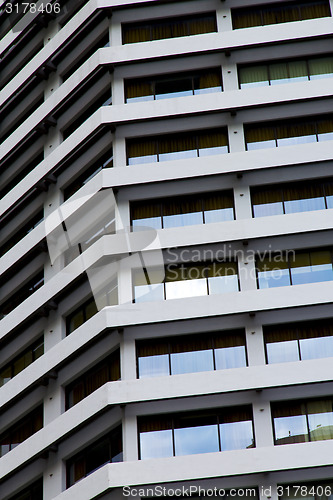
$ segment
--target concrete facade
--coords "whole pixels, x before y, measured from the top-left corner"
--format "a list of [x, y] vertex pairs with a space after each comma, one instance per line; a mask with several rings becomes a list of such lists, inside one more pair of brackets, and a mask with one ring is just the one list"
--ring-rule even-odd
[[[44, 500], [123, 498], [122, 487], [147, 488], [157, 485], [178, 488], [185, 484], [206, 488], [255, 488], [258, 500], [277, 499], [277, 485], [320, 484], [333, 483], [333, 440], [275, 446], [270, 403], [333, 397], [332, 357], [279, 364], [266, 364], [263, 326], [325, 319], [332, 322], [333, 281], [258, 290], [254, 256], [263, 252], [330, 247], [332, 243], [332, 209], [257, 218], [252, 218], [251, 187], [327, 179], [332, 176], [333, 140], [246, 152], [244, 125], [283, 119], [312, 117], [333, 112], [332, 78], [239, 90], [238, 65], [332, 55], [332, 17], [234, 30], [232, 26], [232, 8], [276, 4], [274, 0], [89, 0], [65, 23], [66, 13], [42, 23], [32, 15], [29, 26], [40, 26], [30, 43], [43, 43], [39, 51], [29, 58], [29, 33], [9, 29], [0, 42], [0, 53], [6, 55], [0, 103], [3, 107], [0, 152], [3, 176], [0, 206], [3, 248], [22, 230], [22, 237], [0, 257], [0, 273], [4, 276], [0, 304], [8, 304], [37, 273], [43, 271], [44, 284], [0, 319], [0, 371], [42, 335], [44, 339], [44, 354], [0, 387], [0, 436], [42, 403], [44, 416], [43, 428], [0, 458], [1, 500], [18, 499], [20, 492], [42, 477]], [[122, 229], [131, 224], [130, 207], [133, 202], [186, 195], [205, 195], [220, 189], [233, 191], [235, 220], [157, 230], [158, 238], [148, 250], [161, 250], [167, 263], [169, 250], [217, 253], [222, 250], [236, 256], [240, 291], [223, 294], [134, 304], [132, 275], [126, 266], [118, 267], [118, 305], [105, 307], [66, 336], [66, 319], [92, 295], [86, 272], [116, 256], [125, 259], [130, 253]], [[256, 448], [203, 454], [140, 460], [137, 417], [235, 406], [251, 405]], [[136, 341], [220, 331], [244, 329], [248, 367], [137, 379]], [[62, 209], [68, 218], [81, 215], [96, 192], [108, 190], [115, 193], [118, 210], [115, 234], [104, 235], [84, 252], [83, 268], [74, 260], [68, 264], [62, 256], [52, 263], [47, 250], [47, 217]], [[126, 143], [128, 139], [220, 127], [228, 128], [229, 154], [127, 166]], [[223, 92], [125, 104], [124, 80], [221, 67]], [[216, 12], [217, 32], [141, 43], [122, 44], [122, 23], [204, 13]], [[66, 462], [121, 423], [124, 461], [105, 465], [67, 489], [66, 485]], [[121, 379], [104, 385], [66, 411], [66, 387], [119, 347]], [[73, 181], [108, 154], [113, 155], [113, 168], [103, 168], [66, 201], [63, 194]], [[109, 92], [113, 103], [93, 110], [66, 140], [62, 133], [100, 97]], [[24, 228], [43, 209], [43, 221], [27, 232]], [[129, 249], [135, 253], [142, 249], [134, 238]], [[16, 44], [20, 48], [12, 60], [9, 49]], [[25, 116], [26, 107], [43, 100]], [[333, 14], [333, 0], [328, 1]]]

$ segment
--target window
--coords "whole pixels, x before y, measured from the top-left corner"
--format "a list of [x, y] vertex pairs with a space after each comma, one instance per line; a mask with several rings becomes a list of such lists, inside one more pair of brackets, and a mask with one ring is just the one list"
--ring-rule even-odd
[[264, 328], [264, 334], [266, 353], [266, 359], [268, 364], [275, 363], [314, 359], [329, 357], [333, 357], [333, 324], [325, 322], [317, 322], [315, 323], [303, 323], [296, 325], [277, 325]]
[[70, 184], [64, 189], [64, 202], [69, 198], [75, 193], [99, 172], [105, 168], [113, 168], [113, 154], [112, 149], [106, 153], [100, 160], [89, 167], [82, 173]]
[[140, 459], [156, 458], [206, 453], [231, 450], [254, 448], [254, 437], [251, 407], [239, 407], [222, 409], [215, 411], [202, 411], [194, 413], [186, 412], [174, 416], [164, 415], [149, 417], [142, 417], [138, 419], [138, 423], [140, 447]]
[[136, 23], [123, 24], [122, 28], [123, 44], [136, 43], [140, 42], [157, 40], [178, 37], [188, 36], [206, 33], [217, 32], [216, 16], [214, 11], [191, 16], [180, 16], [164, 19], [152, 20]]
[[23, 370], [37, 359], [44, 354], [44, 340], [42, 336], [35, 342], [21, 353], [20, 355], [15, 357], [10, 363], [0, 370], [0, 387], [6, 383]]
[[134, 302], [158, 301], [179, 298], [209, 295], [239, 291], [237, 268], [237, 264], [233, 262], [215, 262], [211, 263], [194, 265], [192, 264], [170, 265], [165, 268], [165, 278], [161, 277], [161, 273], [152, 271], [148, 272], [139, 270], [134, 272]]
[[31, 218], [29, 220], [22, 228], [15, 232], [15, 234], [1, 247], [0, 252], [0, 257], [6, 253], [24, 237], [28, 234], [43, 221], [44, 217], [44, 212], [42, 208]]
[[160, 376], [234, 368], [247, 366], [244, 330], [236, 330], [228, 332], [217, 332], [210, 334], [191, 335], [141, 341], [137, 342], [137, 358], [138, 378], [142, 378]]
[[104, 360], [70, 384], [66, 389], [66, 409], [70, 408], [109, 381], [116, 381], [120, 379], [120, 351], [118, 349], [105, 360]]
[[274, 440], [276, 445], [280, 445], [313, 441], [325, 440], [333, 438], [333, 408], [331, 399], [324, 400], [296, 401], [297, 402], [276, 403], [272, 404], [272, 414], [274, 426]]
[[333, 208], [333, 182], [329, 180], [324, 182], [316, 182], [318, 181], [290, 183], [287, 185], [283, 185], [271, 187], [252, 188], [251, 194], [253, 217], [260, 217], [286, 214]]
[[221, 68], [212, 68], [194, 73], [179, 73], [166, 76], [146, 78], [125, 81], [125, 94], [126, 102], [148, 101], [169, 98], [202, 94], [222, 91]]
[[66, 329], [67, 335], [71, 333], [80, 326], [97, 313], [97, 308], [96, 303], [94, 298], [91, 298], [88, 300], [78, 308], [66, 318]]
[[258, 288], [262, 289], [302, 284], [329, 281], [333, 280], [332, 258], [332, 254], [330, 250], [319, 250], [317, 251], [291, 252], [286, 256], [275, 254], [257, 261]]
[[333, 483], [321, 482], [312, 482], [310, 483], [303, 483], [295, 485], [280, 484], [277, 488], [278, 495], [281, 500], [287, 500], [291, 498], [299, 500], [305, 498], [308, 500], [329, 500], [332, 498], [333, 488]]
[[43, 479], [41, 478], [22, 491], [9, 498], [8, 500], [43, 500]]
[[238, 71], [239, 79], [239, 86], [241, 89], [251, 87], [265, 86], [278, 84], [312, 80], [330, 77], [333, 77], [333, 56], [328, 57], [314, 58], [301, 60], [283, 61], [240, 67]]
[[256, 7], [236, 9], [232, 10], [233, 29], [237, 29], [257, 26], [261, 26], [281, 23], [305, 20], [331, 16], [331, 14], [328, 0], [313, 0], [315, 1], [301, 2], [285, 2], [284, 5], [274, 4], [264, 7]]
[[120, 425], [108, 435], [104, 437], [100, 440], [92, 444], [81, 452], [69, 460], [66, 465], [67, 471], [67, 488], [68, 488], [83, 478], [89, 475], [107, 463], [121, 462], [123, 460], [122, 449], [122, 429]]
[[44, 285], [44, 271], [42, 271], [37, 274], [27, 283], [21, 288], [11, 297], [5, 302], [1, 305], [0, 310], [0, 319], [2, 319], [12, 311], [25, 300], [42, 286]]
[[189, 133], [180, 133], [176, 135], [165, 135], [155, 137], [127, 140], [127, 155], [128, 165], [175, 160], [175, 159], [192, 158], [220, 154], [224, 154], [229, 152], [228, 144], [227, 129], [212, 129], [207, 131]]
[[35, 433], [43, 427], [43, 406], [41, 406], [26, 416], [7, 431], [0, 436], [0, 458], [6, 454]]
[[274, 126], [270, 124], [257, 125], [249, 127], [245, 127], [246, 150], [251, 150], [302, 144], [307, 143], [320, 142], [333, 139], [333, 119], [329, 118], [327, 119], [310, 120], [306, 119], [302, 121], [293, 122], [289, 121]]
[[175, 197], [162, 200], [153, 200], [135, 203], [131, 204], [131, 223], [133, 232], [149, 227], [160, 229], [223, 221], [230, 220], [234, 220], [234, 216], [233, 195], [232, 191], [224, 191], [215, 193], [208, 196], [204, 195]]

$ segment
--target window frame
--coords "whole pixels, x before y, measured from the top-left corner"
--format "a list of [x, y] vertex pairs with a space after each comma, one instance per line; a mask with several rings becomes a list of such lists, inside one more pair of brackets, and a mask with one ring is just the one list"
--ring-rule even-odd
[[[311, 440], [311, 434], [309, 422], [309, 415], [313, 415], [308, 411], [308, 404], [319, 402], [327, 400], [328, 401], [332, 401], [332, 397], [325, 398], [321, 397], [319, 398], [294, 400], [282, 401], [275, 401], [270, 403], [271, 409], [271, 415], [273, 435], [274, 446], [282, 446], [296, 444], [300, 443], [284, 443], [279, 444], [277, 443], [275, 427], [274, 422], [274, 418], [282, 418], [280, 417], [274, 417], [273, 413], [276, 406], [278, 409], [278, 405], [286, 405], [286, 403], [292, 403], [291, 408], [293, 404], [301, 405], [299, 406], [304, 405], [305, 409], [306, 424], [307, 430], [307, 435], [308, 441], [302, 441], [301, 443], [308, 443], [312, 442], [323, 441], [324, 440]], [[332, 415], [333, 415], [333, 410], [331, 411]]]
[[[182, 455], [177, 455], [175, 448], [175, 429], [177, 428], [181, 429], [187, 427], [176, 427], [174, 422], [178, 419], [183, 418], [195, 417], [200, 419], [205, 417], [214, 419], [215, 417], [216, 421], [217, 433], [219, 450], [216, 452], [223, 452], [222, 447], [223, 445], [220, 432], [220, 426], [223, 415], [225, 413], [234, 411], [235, 412], [242, 410], [247, 411], [251, 414], [251, 420], [243, 420], [246, 421], [251, 421], [252, 434], [253, 444], [252, 448], [256, 448], [256, 440], [254, 424], [253, 409], [252, 404], [244, 405], [231, 406], [214, 409], [202, 409], [195, 411], [185, 411], [177, 413], [164, 413], [156, 415], [156, 422], [160, 418], [168, 420], [171, 422], [170, 430], [172, 431], [172, 444], [173, 454], [167, 457], [169, 458], [179, 456], [186, 456], [195, 455], [195, 453]], [[146, 460], [142, 455], [141, 451], [140, 426], [145, 419], [152, 419], [155, 415], [138, 415], [137, 418], [138, 452], [138, 460]], [[243, 422], [241, 419], [237, 422]], [[245, 448], [239, 448], [243, 450]]]
[[[171, 357], [172, 351], [172, 342], [176, 343], [180, 341], [190, 341], [196, 340], [200, 341], [204, 336], [209, 338], [208, 342], [212, 351], [213, 366], [213, 370], [206, 370], [209, 371], [220, 371], [217, 367], [215, 350], [219, 348], [215, 346], [215, 336], [232, 335], [241, 335], [244, 340], [244, 345], [243, 343], [246, 364], [245, 367], [249, 367], [246, 340], [245, 329], [237, 328], [238, 329], [220, 330], [212, 332], [208, 332], [191, 334], [183, 334], [179, 336], [161, 337], [157, 337], [149, 339], [136, 339], [136, 371], [137, 379], [144, 378], [147, 377], [140, 377], [139, 368], [139, 361], [140, 357], [138, 352], [141, 344], [148, 344], [153, 346], [155, 342], [163, 341], [167, 343], [168, 347], [168, 365], [169, 371], [168, 376], [173, 376], [172, 371]], [[190, 351], [181, 351], [185, 353]], [[197, 372], [189, 372], [192, 373], [199, 373]], [[152, 378], [151, 376], [146, 378]]]
[[[122, 45], [128, 45], [134, 43], [144, 43], [147, 41], [151, 41], [162, 40], [187, 36], [194, 36], [198, 34], [191, 35], [189, 31], [189, 23], [195, 20], [200, 20], [211, 17], [211, 20], [214, 21], [215, 27], [215, 31], [209, 31], [203, 33], [211, 33], [218, 32], [218, 29], [216, 15], [216, 11], [206, 11], [190, 15], [182, 15], [159, 18], [155, 18], [146, 20], [123, 23], [121, 23], [122, 41]], [[163, 38], [154, 38], [152, 32], [153, 28], [159, 25], [169, 25], [172, 33], [172, 26], [181, 21], [187, 28], [187, 34]], [[128, 31], [129, 33], [130, 28], [135, 29], [145, 28], [149, 30], [149, 38], [144, 41], [139, 41], [131, 42], [125, 41]]]
[[[100, 369], [105, 365], [107, 365], [108, 373], [108, 382], [114, 381], [121, 380], [120, 352], [120, 348], [118, 347], [110, 354], [105, 357], [88, 370], [82, 373], [81, 375], [65, 386], [65, 411], [67, 411], [74, 406], [80, 402], [91, 394], [96, 390], [104, 385], [104, 383], [97, 388], [90, 392], [87, 391], [87, 379]], [[81, 381], [84, 385], [84, 397], [75, 403], [71, 405], [69, 404], [70, 400], [71, 392], [74, 388]], [[112, 364], [117, 362], [119, 360], [119, 378], [115, 380], [111, 378]]]
[[[205, 274], [204, 278], [200, 278], [185, 280], [174, 280], [174, 282], [195, 281], [201, 279], [205, 279], [206, 281], [207, 294], [198, 296], [203, 296], [216, 295], [209, 292], [209, 278], [207, 270], [209, 266], [214, 266], [214, 264], [230, 264], [235, 266], [237, 273], [235, 274], [237, 277], [238, 292], [241, 291], [240, 284], [240, 279], [238, 265], [238, 260], [227, 260], [222, 262], [215, 261], [193, 262], [179, 263], [169, 264], [165, 266], [164, 270], [170, 265], [177, 266], [173, 270], [180, 268], [186, 269], [187, 268], [193, 268], [197, 267], [204, 266], [203, 270]], [[132, 268], [132, 303], [136, 303], [135, 298], [135, 273], [138, 271], [143, 271], [146, 276], [148, 273], [147, 268], [145, 267], [141, 269]], [[160, 283], [163, 284], [163, 300], [173, 300], [166, 298], [166, 283], [171, 281], [166, 281], [166, 274], [164, 271], [164, 275], [163, 281]], [[185, 296], [183, 298], [191, 298]], [[227, 292], [230, 293], [236, 293], [234, 292]]]
[[[26, 348], [19, 354], [13, 358], [10, 362], [4, 365], [0, 369], [0, 376], [6, 369], [10, 368], [11, 372], [11, 375], [10, 380], [20, 373], [31, 364], [44, 354], [44, 335], [42, 334], [41, 336]], [[33, 360], [32, 361], [15, 375], [14, 374], [14, 366], [17, 361], [21, 358], [30, 353], [31, 351]], [[41, 344], [43, 344], [43, 354], [40, 354], [42, 355], [36, 357], [34, 353], [36, 348]], [[6, 384], [5, 383], [1, 385], [1, 378], [0, 380], [0, 387], [1, 387]]]
[[[132, 83], [147, 83], [151, 84], [153, 100], [156, 101], [156, 95], [161, 95], [156, 93], [156, 84], [161, 83], [172, 82], [186, 78], [191, 79], [192, 90], [192, 96], [195, 95], [195, 89], [196, 91], [194, 80], [199, 77], [207, 74], [207, 72], [213, 73], [219, 76], [220, 80], [221, 92], [223, 92], [223, 86], [221, 66], [216, 67], [212, 67], [201, 70], [186, 71], [178, 73], [174, 73], [158, 75], [153, 75], [149, 77], [127, 78], [124, 81], [124, 89], [125, 103], [127, 104], [131, 103], [127, 100], [132, 98], [127, 98], [127, 87]], [[137, 97], [145, 97], [144, 95]]]
[[[296, 258], [298, 254], [303, 254], [308, 253], [309, 255], [310, 265], [305, 267], [312, 267], [311, 258], [311, 254], [315, 254], [315, 253], [323, 251], [329, 251], [331, 258], [332, 270], [333, 268], [333, 248], [329, 247], [322, 249], [307, 249], [295, 251]], [[292, 273], [292, 269], [298, 268], [297, 266], [293, 267], [290, 263], [290, 258], [288, 252], [287, 259], [282, 261], [287, 263], [287, 267], [289, 275], [289, 285], [284, 286], [297, 286], [298, 284], [293, 284]], [[257, 264], [258, 260], [257, 258], [255, 266], [256, 268], [256, 272], [257, 290], [266, 290], [271, 289], [270, 287], [266, 288], [259, 288], [259, 272]], [[314, 283], [321, 283], [326, 281], [319, 281], [317, 282], [313, 282], [301, 283], [306, 285]], [[279, 286], [275, 288], [280, 288]], [[285, 251], [286, 253], [289, 251]], [[332, 280], [327, 280], [330, 281]]]
[[[209, 224], [205, 219], [205, 202], [223, 196], [232, 198], [232, 206], [227, 208], [232, 208], [234, 218], [229, 220], [236, 220], [235, 202], [233, 189], [227, 189], [222, 191], [213, 191], [210, 196], [204, 193], [191, 194], [182, 196], [166, 197], [161, 199], [157, 198], [147, 199], [134, 201], [130, 203], [130, 221], [132, 233], [134, 228], [133, 221], [140, 219], [134, 219], [133, 214], [134, 210], [138, 207], [153, 204], [160, 205], [160, 213], [159, 217], [161, 218], [161, 229], [165, 229], [164, 224], [164, 219], [165, 215], [164, 212], [167, 204], [175, 202], [184, 202], [186, 203], [195, 201], [201, 204], [201, 211], [203, 220], [202, 224]], [[178, 215], [177, 213], [172, 215]], [[187, 228], [187, 225], [183, 226]]]

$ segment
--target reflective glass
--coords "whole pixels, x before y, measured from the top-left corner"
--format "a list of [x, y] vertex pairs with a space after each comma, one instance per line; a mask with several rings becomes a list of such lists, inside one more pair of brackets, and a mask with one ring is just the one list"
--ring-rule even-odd
[[193, 278], [188, 280], [171, 282], [166, 282], [166, 300], [170, 299], [199, 296], [207, 295], [207, 282], [206, 278], [197, 279]]
[[227, 369], [246, 366], [246, 355], [244, 346], [234, 346], [236, 347], [216, 348], [214, 351], [215, 357], [216, 369]]
[[173, 456], [172, 429], [166, 429], [168, 430], [163, 430], [147, 432], [140, 432], [140, 447], [141, 459], [158, 458], [165, 457], [169, 457]]
[[134, 288], [134, 294], [135, 302], [159, 301], [164, 300], [164, 288], [163, 283], [156, 283], [158, 284], [146, 285], [136, 285]]
[[291, 137], [278, 138], [277, 141], [278, 147], [281, 147], [293, 145], [303, 144], [316, 142], [317, 138], [315, 134], [311, 134], [313, 135], [307, 135]]
[[214, 369], [213, 360], [213, 353], [211, 349], [209, 350], [202, 350], [187, 352], [171, 353], [171, 374], [174, 375], [174, 374], [191, 373], [205, 371], [211, 371]]
[[171, 215], [163, 215], [163, 228], [169, 228], [183, 226], [194, 225], [203, 223], [203, 216], [202, 212], [196, 212], [192, 213], [181, 214]]
[[274, 363], [281, 363], [286, 362], [299, 361], [299, 357], [298, 344], [297, 340], [289, 340], [291, 341], [278, 342], [270, 343], [266, 344], [267, 354], [267, 361], [269, 364]]
[[323, 337], [304, 339], [300, 339], [300, 343], [301, 359], [303, 360], [320, 358], [331, 357], [333, 356], [333, 337], [329, 336], [327, 337]]
[[224, 276], [210, 277], [208, 278], [209, 294], [219, 294], [237, 291], [239, 290], [238, 283], [238, 275], [230, 275], [228, 276]]
[[255, 217], [262, 217], [276, 215], [281, 215], [284, 213], [283, 210], [283, 205], [282, 201], [280, 202], [268, 203], [257, 205], [253, 205], [254, 218]]
[[280, 269], [277, 264], [276, 269], [268, 271], [259, 271], [258, 276], [259, 288], [264, 289], [285, 286], [289, 286], [290, 284], [289, 269]]
[[307, 426], [306, 415], [293, 415], [295, 416], [275, 417], [274, 420], [275, 436], [277, 445], [283, 444], [305, 442], [309, 441], [308, 432]]
[[194, 95], [207, 94], [209, 93], [220, 92], [222, 91], [222, 87], [221, 86], [217, 86], [215, 87], [211, 87], [198, 89], [194, 89]]
[[242, 422], [237, 422], [223, 423], [219, 424], [220, 429], [221, 443], [221, 450], [224, 451], [241, 449], [245, 449], [253, 447], [254, 443], [252, 421], [244, 421]]
[[169, 357], [166, 353], [161, 355], [138, 357], [139, 378], [152, 377], [169, 375]]
[[221, 222], [224, 221], [230, 220], [234, 220], [234, 212], [233, 208], [223, 208], [225, 209], [209, 210], [205, 210], [204, 215], [205, 219], [205, 223]]
[[217, 425], [204, 425], [194, 427], [176, 428], [174, 432], [175, 436], [175, 455], [178, 456], [203, 453], [215, 452], [219, 451], [219, 446]]
[[267, 66], [253, 66], [245, 68], [239, 68], [239, 73], [240, 89], [253, 86], [253, 87], [264, 86], [269, 86], [268, 71]]
[[215, 147], [199, 148], [199, 156], [202, 157], [207, 156], [220, 154], [224, 154], [228, 153], [228, 146], [219, 146]]
[[308, 408], [308, 420], [309, 424], [310, 436], [311, 441], [325, 440], [333, 438], [333, 424], [332, 401], [325, 401], [309, 402], [307, 406]]
[[137, 164], [148, 163], [157, 162], [157, 155], [145, 155], [147, 156], [130, 157], [128, 160], [128, 165], [133, 165]]
[[310, 59], [309, 64], [310, 78], [311, 80], [325, 78], [333, 76], [333, 57], [328, 57], [326, 58]]
[[325, 202], [324, 197], [318, 197], [314, 198], [311, 198], [296, 200], [285, 201], [285, 211], [287, 214], [292, 213], [303, 212], [317, 210], [325, 209]]
[[247, 149], [248, 151], [253, 150], [262, 149], [266, 149], [276, 147], [276, 143], [275, 139], [272, 139], [268, 140], [253, 142], [247, 142]]
[[162, 227], [162, 223], [160, 215], [159, 217], [154, 217], [132, 220], [132, 224], [133, 230], [134, 231], [146, 230], [148, 226], [148, 228], [161, 229]]
[[159, 154], [159, 161], [169, 161], [176, 160], [180, 159], [193, 158], [197, 157], [197, 151], [198, 150], [194, 149], [193, 150], [175, 151], [174, 152], [162, 153]]

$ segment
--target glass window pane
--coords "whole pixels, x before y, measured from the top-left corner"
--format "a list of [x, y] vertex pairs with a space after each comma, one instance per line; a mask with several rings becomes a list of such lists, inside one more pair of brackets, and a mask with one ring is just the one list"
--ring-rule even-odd
[[139, 378], [162, 376], [169, 375], [169, 357], [166, 353], [162, 355], [157, 355], [153, 356], [141, 357], [138, 360], [139, 374]]
[[302, 5], [300, 8], [301, 12], [301, 19], [305, 20], [306, 19], [311, 19], [331, 16], [329, 4], [327, 2], [323, 1], [319, 2], [318, 1], [316, 2], [312, 2], [309, 4]]
[[195, 95], [209, 93], [213, 92], [222, 91], [222, 87], [221, 70], [217, 69], [218, 70], [208, 70], [204, 73], [199, 76], [193, 76], [194, 93]]
[[246, 355], [245, 346], [234, 346], [236, 347], [217, 348], [216, 347], [214, 351], [215, 355], [216, 368], [217, 370], [222, 369], [227, 369], [240, 367], [244, 367], [247, 365], [246, 360]]
[[317, 337], [319, 338], [300, 339], [300, 343], [301, 357], [302, 360], [319, 358], [332, 357], [333, 355], [333, 337]]
[[83, 310], [81, 310], [75, 314], [70, 320], [69, 329], [69, 333], [70, 333], [83, 324], [84, 322]]
[[[193, 278], [182, 281], [166, 282], [166, 300], [172, 299], [188, 297], [193, 297], [198, 296], [207, 295], [207, 282], [206, 278], [197, 279]], [[193, 277], [195, 275], [192, 273]]]
[[264, 86], [269, 86], [268, 71], [267, 66], [252, 66], [250, 67], [239, 68], [239, 76], [240, 88]]
[[288, 341], [269, 343], [266, 344], [267, 354], [267, 361], [269, 364], [276, 363], [282, 363], [286, 362], [299, 361], [299, 355], [297, 339]]
[[183, 78], [176, 78], [168, 80], [164, 80], [156, 81], [155, 86], [155, 91], [156, 99], [163, 99], [172, 97], [173, 98], [177, 97], [193, 95], [192, 84], [192, 77], [185, 77]]
[[127, 145], [127, 149], [128, 165], [138, 164], [142, 163], [157, 162], [157, 146], [156, 141], [149, 141], [142, 139], [144, 140], [129, 141]]
[[228, 140], [227, 133], [223, 132], [214, 132], [212, 131], [208, 133], [202, 133], [198, 135], [199, 156], [205, 156], [219, 154], [223, 154], [228, 153]]
[[257, 261], [258, 275], [258, 280], [259, 288], [262, 289], [278, 287], [283, 286], [288, 286], [291, 284], [289, 274], [288, 265], [286, 261], [281, 261], [280, 259], [276, 261], [274, 259], [263, 259], [261, 262]]
[[233, 197], [232, 193], [229, 195], [213, 196], [210, 198], [204, 198], [204, 211], [205, 223], [222, 222], [220, 221], [233, 220], [234, 218]]
[[174, 432], [175, 434], [175, 455], [178, 456], [203, 453], [215, 452], [219, 451], [218, 432], [216, 423], [215, 425], [203, 425], [194, 427], [176, 428]]
[[213, 362], [213, 354], [211, 349], [209, 350], [204, 350], [188, 352], [176, 353], [171, 353], [171, 373], [174, 374], [190, 373], [206, 371], [211, 371], [214, 369]]
[[143, 285], [139, 286], [135, 286], [134, 291], [134, 298], [136, 303], [141, 302], [159, 301], [164, 300], [164, 289], [163, 282], [159, 284]]
[[12, 373], [11, 366], [9, 366], [1, 371], [0, 374], [0, 387], [9, 381], [12, 377]]
[[321, 186], [299, 185], [298, 186], [284, 189], [285, 210], [287, 214], [288, 213], [304, 212], [307, 211], [325, 209], [325, 202]]
[[282, 189], [268, 189], [266, 190], [252, 191], [251, 195], [254, 217], [261, 217], [275, 215], [279, 215], [283, 214], [283, 208]]
[[275, 444], [279, 445], [283, 444], [305, 442], [309, 441], [306, 417], [306, 411], [304, 405], [295, 404], [293, 406], [291, 402], [290, 406], [285, 406], [277, 407], [273, 412], [275, 435]]
[[333, 120], [320, 120], [322, 121], [318, 121], [317, 125], [318, 135], [318, 139], [320, 142], [333, 139]]
[[281, 125], [277, 127], [277, 142], [278, 146], [285, 146], [301, 144], [306, 143], [316, 142], [317, 140], [314, 124], [308, 123], [301, 124], [297, 123], [295, 124]]
[[293, 82], [294, 81], [308, 81], [309, 79], [308, 74], [308, 70], [306, 61], [295, 61], [288, 63], [289, 75]]
[[86, 456], [86, 475], [90, 474], [105, 464], [110, 462], [109, 439], [106, 439], [96, 445], [92, 446], [89, 450]]
[[253, 128], [245, 130], [245, 135], [247, 150], [264, 149], [273, 147], [277, 147], [276, 146], [274, 127], [256, 127], [258, 128]]
[[254, 441], [252, 421], [246, 421], [242, 422], [237, 422], [223, 423], [219, 425], [220, 429], [221, 443], [221, 447], [222, 451], [226, 451], [231, 450], [252, 448], [254, 445]]
[[326, 58], [310, 59], [308, 63], [309, 64], [310, 80], [331, 77], [333, 76], [333, 57], [328, 57]]
[[210, 295], [215, 294], [219, 294], [239, 291], [238, 276], [236, 275], [228, 275], [230, 276], [210, 277], [208, 279], [209, 293]]
[[271, 83], [272, 85], [277, 84], [288, 82], [289, 78], [289, 74], [288, 67], [287, 63], [274, 63], [276, 64], [271, 64], [269, 67], [270, 77]]
[[322, 401], [318, 401], [308, 402], [307, 405], [308, 417], [310, 433], [310, 440], [313, 441], [333, 439], [333, 423], [332, 400], [324, 400]]
[[125, 81], [125, 90], [126, 102], [134, 102], [142, 100], [145, 101], [150, 100], [154, 100], [154, 96], [151, 81], [142, 80], [138, 80], [134, 81]]
[[316, 252], [296, 254], [295, 259], [292, 260], [291, 265], [292, 284], [297, 284], [319, 282], [333, 280], [333, 272], [330, 252], [325, 251], [323, 252]]
[[189, 225], [202, 224], [203, 222], [202, 204], [200, 200], [191, 199], [187, 200], [185, 199], [182, 201], [177, 201], [163, 204], [163, 224], [164, 228], [183, 226]]
[[243, 9], [234, 12], [232, 16], [233, 24], [233, 29], [238, 29], [257, 26], [262, 26], [262, 21], [261, 14], [259, 9], [252, 9], [250, 10]]
[[165, 457], [169, 457], [173, 456], [172, 429], [168, 429], [166, 430], [162, 430], [147, 432], [140, 432], [140, 451], [141, 459], [158, 458]]

